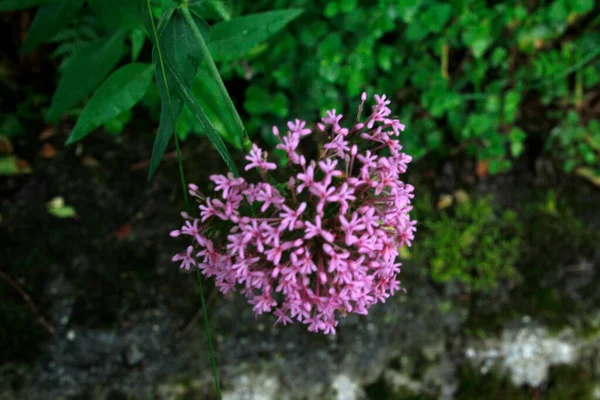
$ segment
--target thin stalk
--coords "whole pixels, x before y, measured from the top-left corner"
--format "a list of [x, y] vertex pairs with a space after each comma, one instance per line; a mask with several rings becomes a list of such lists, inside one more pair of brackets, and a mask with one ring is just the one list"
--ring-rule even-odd
[[204, 60], [206, 60], [209, 74], [217, 84], [221, 96], [226, 100], [227, 107], [229, 111], [233, 116], [237, 126], [242, 136], [244, 147], [249, 150], [251, 143], [243, 123], [234, 105], [222, 80], [215, 63], [205, 42], [193, 19], [193, 18], [187, 7], [182, 5], [181, 8], [182, 13], [186, 21], [190, 27], [193, 33], [202, 54]]
[[[151, 22], [155, 44], [159, 58], [161, 73], [167, 99], [176, 147], [180, 176], [186, 209], [189, 214], [191, 210], [188, 197], [187, 188], [183, 167], [180, 148], [176, 130], [176, 122], [174, 116], [166, 74], [162, 53], [155, 23], [153, 18], [149, 0], [146, 1]], [[212, 340], [205, 299], [199, 269], [196, 269], [196, 276], [203, 314], [206, 334], [209, 346], [209, 352], [217, 395], [219, 400], [222, 398], [220, 388], [219, 378]], [[186, 6], [182, 10], [186, 11], [189, 16]]]
[[441, 73], [442, 77], [446, 80], [448, 80], [449, 76], [448, 70], [449, 56], [449, 46], [445, 41], [442, 46], [441, 63]]
[[187, 187], [184, 175], [180, 148], [176, 132], [176, 123], [173, 111], [171, 99], [167, 81], [164, 63], [158, 35], [149, 0], [146, 0], [146, 4], [148, 9], [149, 14], [154, 38], [154, 40], [158, 55], [162, 78], [165, 89], [173, 131], [173, 135], [175, 139], [177, 156], [179, 168], [180, 178], [184, 195], [185, 204], [187, 210], [189, 202], [187, 191]]
[[212, 336], [210, 331], [210, 327], [203, 290], [202, 282], [200, 273], [199, 268], [196, 268], [196, 275], [201, 302], [201, 304], [203, 311], [203, 315], [205, 330], [209, 347], [209, 352], [213, 373], [213, 377], [217, 394], [219, 400], [222, 398], [220, 388], [219, 374], [218, 373], [215, 355], [214, 354], [214, 349], [212, 341]]

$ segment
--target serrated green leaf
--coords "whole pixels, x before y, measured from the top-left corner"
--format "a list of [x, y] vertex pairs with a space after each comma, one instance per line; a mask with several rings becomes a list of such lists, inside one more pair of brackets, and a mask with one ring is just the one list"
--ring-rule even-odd
[[288, 9], [249, 15], [232, 19], [228, 21], [215, 24], [211, 30], [212, 39], [208, 46], [215, 61], [231, 61], [236, 60], [244, 56], [255, 46], [272, 36], [279, 31], [286, 25], [301, 14], [303, 10], [297, 9]]
[[140, 27], [142, 23], [139, 12], [137, 0], [86, 0], [92, 9], [105, 25], [112, 29], [130, 29]]
[[21, 49], [21, 53], [29, 53], [36, 47], [43, 42], [47, 40], [61, 29], [65, 24], [79, 9], [83, 4], [83, 0], [64, 0], [59, 2], [47, 4], [39, 8], [35, 16]]
[[94, 94], [84, 109], [75, 126], [67, 142], [69, 144], [76, 142], [104, 123], [117, 116], [124, 111], [133, 107], [143, 96], [151, 83], [152, 77], [152, 64], [132, 63], [123, 67], [116, 71], [107, 78]]
[[40, 6], [59, 1], [60, 0], [4, 0], [0, 2], [0, 12], [20, 10], [38, 6]]
[[112, 35], [100, 39], [89, 44], [73, 55], [65, 69], [59, 82], [58, 87], [53, 96], [47, 116], [47, 121], [56, 121], [66, 111], [86, 98], [110, 72], [117, 64], [125, 52], [124, 37], [123, 32], [117, 32]]
[[[198, 46], [194, 40], [193, 33], [179, 10], [174, 10], [167, 14], [167, 19], [162, 19], [158, 26], [160, 47], [164, 63], [170, 62], [178, 73], [180, 78], [186, 87], [190, 87], [202, 59], [202, 55]], [[153, 176], [173, 134], [173, 128], [176, 124], [182, 109], [182, 100], [174, 92], [175, 81], [170, 72], [165, 70], [167, 86], [169, 90], [168, 96], [158, 52], [155, 45], [153, 56], [156, 80], [161, 94], [161, 111], [158, 131], [154, 143], [149, 172], [149, 180]], [[199, 17], [192, 15], [205, 41], [209, 41], [210, 30], [207, 24]]]
[[203, 128], [203, 131], [224, 160], [230, 171], [236, 176], [239, 176], [234, 162], [230, 154], [220, 136], [211, 123], [206, 114], [193, 96], [188, 86], [183, 81], [169, 60], [165, 60], [166, 67], [175, 83], [175, 88], [179, 96]]

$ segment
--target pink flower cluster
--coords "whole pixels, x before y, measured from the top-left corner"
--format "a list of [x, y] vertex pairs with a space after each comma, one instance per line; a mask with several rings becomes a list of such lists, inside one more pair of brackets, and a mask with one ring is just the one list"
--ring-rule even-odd
[[[398, 276], [401, 266], [396, 261], [401, 245], [410, 246], [414, 236], [416, 222], [409, 218], [414, 187], [399, 180], [412, 158], [403, 152], [397, 138], [405, 126], [391, 116], [388, 98], [376, 95], [372, 113], [364, 122], [359, 122], [366, 96], [363, 92], [356, 123], [350, 128], [341, 127], [342, 116], [331, 110], [315, 127], [325, 143], [315, 159], [309, 161], [298, 151], [301, 138], [313, 134], [304, 121], [288, 122], [288, 131], [283, 137], [275, 126], [273, 132], [280, 142], [277, 146], [287, 157], [286, 167], [278, 168], [275, 163], [267, 161], [267, 154], [254, 144], [247, 158], [246, 170], [257, 169], [262, 180], [254, 183], [231, 174], [210, 176], [220, 196], [203, 198], [196, 185], [190, 185], [190, 193], [200, 201], [200, 218], [194, 218], [183, 212], [186, 225], [172, 232], [170, 236], [190, 235], [194, 243], [172, 258], [186, 269], [196, 265], [203, 274], [214, 278], [220, 290], [225, 294], [239, 286], [257, 315], [272, 312], [278, 317], [276, 322], [285, 325], [295, 320], [307, 324], [309, 331], [335, 334], [339, 317], [348, 313], [367, 314], [369, 307], [378, 302], [383, 302], [401, 288]], [[273, 176], [285, 177], [285, 183], [275, 183]]]

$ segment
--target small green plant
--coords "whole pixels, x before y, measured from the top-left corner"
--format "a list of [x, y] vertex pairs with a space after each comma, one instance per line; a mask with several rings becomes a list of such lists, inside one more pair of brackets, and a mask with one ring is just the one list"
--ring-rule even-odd
[[473, 201], [463, 196], [457, 196], [458, 204], [442, 210], [435, 210], [427, 198], [418, 204], [419, 218], [423, 221], [420, 240], [415, 243], [413, 254], [417, 265], [427, 265], [433, 280], [440, 283], [457, 282], [465, 286], [468, 291], [479, 291], [484, 292], [493, 290], [500, 281], [517, 277], [515, 266], [519, 253], [520, 229], [516, 214], [512, 211], [496, 212], [490, 199], [486, 198]]
[[574, 111], [570, 111], [560, 124], [552, 130], [550, 138], [547, 144], [547, 149], [553, 154], [556, 159], [560, 160], [564, 171], [568, 173], [578, 170], [587, 169], [591, 172], [593, 176], [600, 177], [600, 122], [597, 120], [591, 120], [586, 126], [580, 119], [579, 115]]

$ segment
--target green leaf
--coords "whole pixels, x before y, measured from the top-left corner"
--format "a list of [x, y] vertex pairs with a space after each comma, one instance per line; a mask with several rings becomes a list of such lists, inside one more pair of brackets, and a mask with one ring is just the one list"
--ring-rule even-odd
[[94, 94], [84, 109], [73, 130], [67, 141], [67, 145], [73, 143], [84, 137], [96, 128], [134, 106], [143, 96], [151, 83], [152, 77], [152, 64], [132, 63], [123, 67], [116, 71], [107, 78]]
[[112, 29], [128, 29], [140, 27], [142, 24], [138, 8], [138, 4], [137, 0], [86, 0], [92, 9], [105, 25]]
[[473, 54], [476, 58], [480, 58], [490, 45], [492, 44], [493, 38], [490, 21], [487, 19], [479, 20], [472, 19], [465, 24], [467, 24], [465, 29], [462, 33], [462, 39], [465, 44], [470, 47]]
[[215, 24], [211, 30], [212, 39], [208, 46], [215, 61], [231, 61], [239, 59], [249, 52], [252, 48], [275, 34], [291, 21], [299, 16], [303, 11], [299, 9], [288, 9], [249, 15], [232, 19], [228, 21]]
[[19, 161], [17, 157], [13, 155], [6, 156], [0, 157], [0, 176], [15, 175], [28, 174], [32, 172], [31, 168], [27, 166], [23, 168], [18, 166], [18, 161]]
[[579, 14], [583, 14], [588, 12], [592, 10], [594, 7], [594, 0], [570, 0], [568, 2], [571, 10]]
[[420, 21], [416, 20], [409, 24], [404, 34], [407, 41], [418, 41], [426, 37], [429, 31], [422, 25]]
[[524, 141], [526, 137], [526, 133], [521, 129], [517, 127], [513, 127], [509, 133], [510, 145], [510, 149], [512, 156], [516, 158], [523, 152], [524, 148]]
[[0, 12], [9, 11], [20, 10], [38, 6], [40, 6], [59, 1], [60, 0], [4, 0], [0, 2]]
[[238, 149], [242, 149], [242, 143], [235, 120], [230, 112], [228, 112], [226, 101], [220, 95], [217, 83], [212, 79], [206, 70], [201, 68], [193, 83], [192, 90], [193, 95], [197, 100], [200, 105], [217, 131], [220, 132], [222, 137]]
[[267, 111], [265, 105], [268, 104], [269, 98], [269, 94], [264, 88], [257, 86], [250, 86], [246, 91], [245, 96], [244, 107], [246, 111], [252, 115], [256, 115], [265, 114]]
[[87, 45], [73, 55], [65, 69], [59, 82], [58, 87], [53, 96], [47, 116], [47, 121], [56, 121], [66, 111], [86, 98], [110, 72], [117, 64], [125, 52], [124, 37], [123, 32], [117, 32], [110, 36], [104, 37]]
[[65, 24], [79, 9], [83, 4], [83, 0], [65, 0], [45, 5], [39, 8], [32, 23], [21, 49], [21, 53], [29, 53], [41, 43], [47, 40], [61, 29]]
[[165, 60], [166, 67], [170, 75], [175, 82], [175, 87], [180, 98], [182, 98], [188, 108], [203, 128], [203, 131], [207, 136], [213, 145], [222, 157], [230, 171], [236, 176], [239, 176], [234, 162], [230, 154], [220, 136], [211, 123], [207, 116], [193, 96], [188, 86], [183, 81], [169, 60]]
[[[202, 55], [199, 48], [194, 40], [193, 33], [179, 10], [168, 11], [164, 12], [168, 16], [159, 23], [159, 41], [163, 63], [170, 62], [174, 67], [183, 83], [189, 88], [198, 70]], [[166, 81], [169, 92], [168, 96], [159, 55], [155, 44], [153, 59], [155, 66], [155, 74], [158, 87], [161, 94], [161, 111], [158, 131], [154, 143], [149, 172], [149, 180], [153, 176], [173, 134], [173, 129], [176, 124], [182, 109], [182, 101], [177, 95], [173, 95], [175, 82], [171, 73], [165, 69]], [[209, 40], [210, 30], [205, 22], [200, 17], [192, 16], [205, 40]]]
[[420, 20], [424, 27], [430, 32], [439, 33], [450, 19], [452, 11], [451, 5], [447, 4], [436, 4], [429, 5], [420, 15]]
[[64, 203], [64, 198], [60, 197], [54, 197], [51, 201], [47, 203], [47, 209], [50, 214], [58, 218], [73, 218], [77, 216], [75, 209], [71, 206]]
[[132, 61], [136, 61], [140, 54], [144, 44], [145, 40], [145, 35], [143, 30], [139, 29], [135, 29], [130, 33], [131, 47], [131, 51]]

